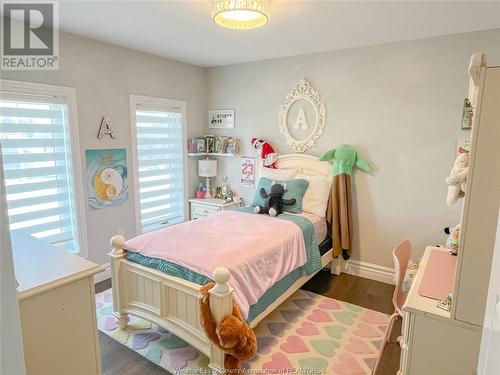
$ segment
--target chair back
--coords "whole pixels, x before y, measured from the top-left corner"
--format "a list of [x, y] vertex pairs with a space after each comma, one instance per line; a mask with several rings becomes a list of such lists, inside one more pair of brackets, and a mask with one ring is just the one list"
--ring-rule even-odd
[[406, 298], [406, 293], [404, 293], [402, 288], [406, 271], [411, 254], [411, 243], [407, 240], [397, 245], [393, 252], [393, 258], [395, 270], [396, 281], [396, 285], [393, 296], [393, 304], [396, 310], [401, 316], [403, 315], [402, 308]]

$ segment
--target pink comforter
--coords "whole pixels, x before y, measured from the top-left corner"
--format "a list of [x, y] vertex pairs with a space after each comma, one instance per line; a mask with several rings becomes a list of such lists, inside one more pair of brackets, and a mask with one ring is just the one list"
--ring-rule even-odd
[[255, 304], [263, 294], [278, 281], [289, 273], [306, 263], [307, 257], [303, 235], [300, 227], [291, 222], [277, 219], [264, 215], [255, 215], [234, 211], [223, 211], [211, 216], [190, 221], [141, 235], [126, 242], [125, 248], [130, 251], [137, 252], [149, 257], [159, 258], [174, 263], [211, 278], [215, 269], [220, 266], [226, 266], [231, 272], [229, 284], [235, 291], [235, 300], [246, 319], [250, 305]]

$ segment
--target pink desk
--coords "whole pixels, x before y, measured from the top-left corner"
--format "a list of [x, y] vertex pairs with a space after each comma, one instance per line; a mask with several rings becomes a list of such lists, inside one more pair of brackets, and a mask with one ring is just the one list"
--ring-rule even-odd
[[427, 266], [423, 275], [418, 292], [419, 295], [425, 297], [438, 300], [445, 299], [446, 295], [453, 292], [454, 283], [454, 279], [457, 257], [449, 255], [447, 251], [443, 250], [432, 250], [428, 260]]

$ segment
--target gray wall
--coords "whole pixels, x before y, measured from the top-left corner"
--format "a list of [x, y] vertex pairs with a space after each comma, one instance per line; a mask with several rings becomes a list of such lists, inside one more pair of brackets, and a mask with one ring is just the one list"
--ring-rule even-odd
[[[413, 242], [415, 257], [421, 255], [425, 246], [444, 242], [445, 238], [441, 228], [458, 223], [461, 203], [448, 208], [445, 201], [447, 188], [444, 181], [452, 166], [456, 141], [469, 136], [469, 132], [460, 129], [463, 100], [467, 93], [467, 69], [471, 53], [479, 51], [486, 53], [490, 65], [500, 63], [500, 29], [495, 30], [315, 54], [208, 69], [208, 108], [236, 108], [236, 129], [209, 133], [233, 135], [242, 139], [242, 155], [256, 155], [248, 140], [253, 136], [259, 136], [271, 142], [282, 153], [294, 152], [285, 143], [279, 131], [279, 108], [289, 90], [304, 76], [318, 90], [326, 102], [327, 114], [325, 130], [317, 146], [306, 153], [318, 155], [340, 144], [351, 143], [370, 161], [376, 172], [371, 176], [359, 171], [354, 174], [353, 200], [354, 206], [354, 242], [353, 259], [392, 267], [391, 251], [398, 242], [408, 238]], [[232, 185], [248, 201], [254, 192], [238, 184], [239, 157], [223, 163], [221, 173], [229, 175]]]
[[[84, 171], [84, 149], [126, 147], [130, 166], [131, 146], [129, 93], [186, 100], [188, 109], [188, 137], [210, 133], [233, 135], [242, 139], [242, 155], [256, 155], [248, 140], [254, 135], [270, 140], [282, 154], [293, 151], [285, 146], [278, 127], [278, 110], [288, 91], [304, 76], [318, 89], [325, 100], [327, 108], [326, 130], [318, 146], [307, 152], [316, 155], [343, 143], [350, 143], [360, 150], [376, 169], [373, 177], [357, 171], [354, 176], [354, 259], [392, 267], [391, 250], [396, 243], [407, 238], [413, 241], [416, 253], [420, 255], [425, 245], [443, 242], [442, 226], [457, 224], [460, 206], [446, 207], [446, 186], [443, 181], [451, 168], [456, 140], [469, 136], [467, 132], [460, 130], [462, 102], [467, 92], [467, 69], [470, 53], [478, 51], [486, 52], [490, 64], [500, 63], [500, 30], [489, 31], [302, 56], [252, 63], [205, 69], [68, 34], [61, 33], [60, 70], [52, 72], [2, 71], [1, 78], [76, 87], [77, 93], [82, 166]], [[106, 264], [110, 237], [123, 227], [128, 238], [135, 234], [134, 191], [132, 182], [129, 199], [123, 206], [94, 211], [86, 210], [89, 259]], [[236, 108], [236, 129], [229, 131], [208, 131], [206, 108]], [[221, 175], [230, 175], [232, 187], [249, 200], [253, 191], [238, 184], [239, 158], [220, 160]], [[97, 128], [104, 113], [109, 116], [118, 134], [117, 139], [96, 139]], [[196, 159], [189, 158], [189, 192], [191, 196], [198, 181]]]
[[[188, 137], [205, 132], [201, 126], [205, 121], [207, 88], [205, 71], [201, 68], [112, 45], [64, 33], [60, 33], [60, 69], [56, 71], [1, 71], [1, 78], [73, 87], [77, 90], [79, 138], [81, 148], [82, 170], [85, 171], [84, 149], [97, 148], [127, 148], [129, 169], [131, 166], [131, 128], [129, 94], [135, 94], [183, 100], [187, 101]], [[99, 210], [90, 210], [87, 204], [85, 213], [87, 226], [89, 259], [99, 263], [108, 263], [106, 254], [110, 251], [109, 238], [118, 233], [118, 229], [124, 229], [127, 239], [135, 235], [134, 190], [129, 177], [129, 200], [121, 206]], [[111, 139], [107, 136], [100, 140], [95, 137], [103, 115], [108, 115], [117, 133], [117, 139]], [[189, 160], [188, 171], [195, 171], [189, 174], [189, 190], [197, 181], [195, 160]]]

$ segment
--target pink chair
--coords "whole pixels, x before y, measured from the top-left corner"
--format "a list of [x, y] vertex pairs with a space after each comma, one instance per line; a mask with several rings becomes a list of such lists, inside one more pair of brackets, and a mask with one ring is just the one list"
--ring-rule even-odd
[[[393, 259], [395, 271], [396, 283], [392, 301], [396, 311], [390, 317], [384, 341], [384, 346], [389, 341], [394, 324], [398, 317], [403, 317], [403, 313], [402, 308], [404, 304], [407, 294], [403, 292], [402, 287], [411, 253], [411, 243], [407, 240], [397, 245], [393, 252]], [[383, 347], [374, 370], [374, 374], [376, 374], [384, 348]], [[399, 344], [401, 339], [400, 335], [397, 340]]]

